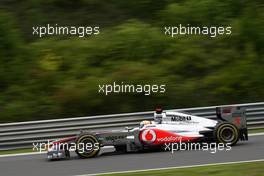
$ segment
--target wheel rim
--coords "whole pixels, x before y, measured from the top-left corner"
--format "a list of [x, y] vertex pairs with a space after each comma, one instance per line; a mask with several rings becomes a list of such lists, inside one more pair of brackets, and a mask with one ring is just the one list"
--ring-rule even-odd
[[90, 158], [95, 156], [99, 153], [100, 149], [100, 145], [96, 137], [92, 135], [83, 135], [79, 137], [76, 142], [77, 146], [76, 153], [82, 158]]
[[221, 130], [221, 134], [220, 132], [222, 140], [226, 142], [232, 142], [235, 138], [234, 129], [230, 127], [225, 127]]
[[[88, 138], [87, 138], [83, 140], [79, 143], [83, 143], [83, 147], [84, 147], [83, 151], [85, 154], [89, 154], [93, 152], [94, 150], [94, 141], [92, 139]], [[91, 149], [87, 147], [88, 145], [91, 146]]]
[[93, 139], [89, 138], [86, 138], [82, 140], [78, 143], [83, 145], [78, 146], [78, 147], [82, 147], [82, 149], [78, 148], [80, 149], [78, 149], [81, 154], [81, 152], [87, 155], [91, 154], [94, 150], [94, 145], [95, 141]]

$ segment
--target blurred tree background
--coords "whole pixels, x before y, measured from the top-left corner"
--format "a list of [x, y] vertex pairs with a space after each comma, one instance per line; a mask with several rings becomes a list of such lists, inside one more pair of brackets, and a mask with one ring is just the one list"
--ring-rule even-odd
[[[159, 104], [166, 109], [175, 108], [264, 101], [264, 60], [263, 56], [264, 30], [264, 4], [262, 0], [251, 1], [247, 0], [166, 0], [160, 1], [152, 0], [24, 0], [0, 0], [0, 122], [8, 122], [81, 116], [151, 110]], [[32, 26], [44, 25], [49, 24], [84, 26], [95, 25], [100, 25], [100, 35], [92, 37], [81, 38], [69, 36], [56, 36], [40, 38], [32, 35]], [[98, 84], [111, 83], [115, 81], [136, 84], [166, 84], [166, 93], [147, 96], [140, 94], [112, 94], [107, 96], [98, 93]], [[163, 27], [166, 25], [175, 26], [181, 23], [186, 24], [204, 26], [232, 26], [232, 35], [211, 38], [207, 36], [190, 35], [171, 38], [164, 35]]]

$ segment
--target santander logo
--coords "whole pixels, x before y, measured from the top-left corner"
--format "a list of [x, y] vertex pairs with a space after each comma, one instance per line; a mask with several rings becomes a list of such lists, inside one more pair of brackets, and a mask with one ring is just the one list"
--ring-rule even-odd
[[141, 137], [144, 142], [149, 143], [153, 143], [156, 139], [156, 135], [155, 131], [151, 130], [152, 129], [148, 129], [144, 130], [141, 134]]

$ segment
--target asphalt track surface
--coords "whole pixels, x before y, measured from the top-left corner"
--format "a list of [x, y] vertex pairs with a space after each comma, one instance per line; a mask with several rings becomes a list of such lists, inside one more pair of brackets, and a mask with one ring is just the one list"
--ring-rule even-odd
[[123, 171], [148, 169], [168, 167], [175, 167], [182, 166], [206, 164], [228, 162], [252, 160], [264, 159], [264, 135], [260, 136], [251, 136], [247, 142], [240, 142], [229, 151], [217, 151], [214, 155], [208, 151], [177, 151], [172, 154], [171, 152], [156, 152], [140, 153], [118, 154], [112, 153], [108, 151], [103, 153], [98, 157], [90, 159], [80, 159], [76, 156], [72, 156], [72, 158], [68, 160], [54, 161], [46, 161], [46, 154], [0, 157], [0, 176], [6, 176], [28, 176], [32, 175], [41, 176], [61, 176], [76, 175]]

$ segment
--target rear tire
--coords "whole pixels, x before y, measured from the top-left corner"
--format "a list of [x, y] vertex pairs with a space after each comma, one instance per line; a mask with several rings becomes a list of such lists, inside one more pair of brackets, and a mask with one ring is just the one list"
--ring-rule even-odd
[[77, 149], [76, 150], [76, 154], [81, 158], [91, 158], [97, 156], [100, 150], [100, 144], [98, 140], [95, 135], [89, 134], [81, 134], [76, 140]]
[[239, 131], [237, 127], [234, 124], [226, 122], [223, 122], [218, 125], [217, 126], [214, 132], [214, 137], [217, 142], [227, 144], [228, 142], [231, 146], [236, 144], [238, 142], [239, 138]]

